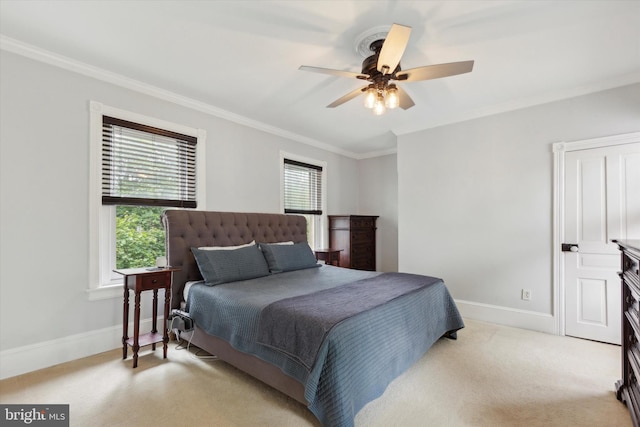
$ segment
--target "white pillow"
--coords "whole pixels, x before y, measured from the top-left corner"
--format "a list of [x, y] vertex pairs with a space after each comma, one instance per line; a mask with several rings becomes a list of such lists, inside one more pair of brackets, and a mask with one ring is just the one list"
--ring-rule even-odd
[[294, 242], [292, 241], [282, 241], [284, 242], [264, 243], [260, 243], [258, 248], [264, 252], [264, 250], [262, 246], [262, 244], [267, 245], [294, 245]]
[[242, 248], [252, 246], [256, 244], [255, 239], [251, 242], [246, 244], [234, 246], [222, 246], [204, 247], [200, 247], [197, 249], [204, 250], [233, 250]]

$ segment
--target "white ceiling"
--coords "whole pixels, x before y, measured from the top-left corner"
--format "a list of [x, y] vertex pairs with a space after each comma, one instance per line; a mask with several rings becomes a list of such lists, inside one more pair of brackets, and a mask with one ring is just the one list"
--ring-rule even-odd
[[[352, 0], [328, 1], [24, 1], [0, 0], [0, 31], [4, 49], [39, 51], [83, 64], [77, 69], [99, 69], [150, 85], [226, 117], [311, 144], [335, 147], [336, 151], [359, 158], [395, 150], [396, 135], [435, 126], [615, 87], [640, 81], [640, 1], [565, 1], [368, 1]], [[402, 69], [447, 62], [476, 60], [472, 73], [428, 81], [405, 83], [402, 87], [411, 95], [417, 106], [405, 111], [397, 109], [377, 118], [364, 108], [360, 97], [332, 110], [324, 106], [363, 84], [357, 80], [299, 71], [300, 64], [360, 72], [362, 57], [355, 50], [356, 37], [371, 28], [394, 23], [414, 28], [402, 61]]]

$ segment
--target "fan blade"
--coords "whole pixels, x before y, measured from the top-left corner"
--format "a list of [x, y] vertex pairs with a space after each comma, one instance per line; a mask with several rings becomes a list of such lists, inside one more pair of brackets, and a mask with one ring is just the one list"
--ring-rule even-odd
[[405, 50], [411, 33], [411, 27], [401, 25], [397, 24], [393, 24], [386, 37], [379, 55], [377, 65], [377, 70], [383, 74], [392, 74], [398, 65]]
[[395, 79], [408, 82], [434, 79], [461, 74], [471, 72], [473, 68], [474, 62], [473, 60], [467, 61], [449, 63], [426, 66], [400, 71], [396, 74]]
[[354, 72], [339, 70], [318, 67], [306, 66], [300, 66], [299, 70], [314, 72], [326, 74], [343, 77], [362, 79], [365, 80], [369, 78], [369, 75]]
[[327, 108], [334, 108], [354, 98], [355, 98], [364, 92], [368, 86], [363, 86], [365, 87], [359, 88], [345, 95], [327, 106]]
[[406, 110], [414, 106], [415, 104], [411, 97], [409, 96], [407, 92], [402, 89], [401, 87], [397, 86], [398, 93], [400, 104], [399, 102], [399, 107], [403, 109], [404, 110]]

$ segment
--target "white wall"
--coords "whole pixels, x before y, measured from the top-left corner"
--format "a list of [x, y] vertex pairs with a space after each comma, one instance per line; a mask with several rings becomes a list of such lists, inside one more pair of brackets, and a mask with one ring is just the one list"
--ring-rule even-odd
[[[122, 314], [122, 297], [89, 302], [86, 291], [89, 287], [88, 254], [89, 201], [89, 101], [94, 100], [110, 106], [207, 131], [207, 204], [200, 209], [232, 211], [278, 212], [280, 207], [279, 150], [327, 162], [328, 182], [327, 213], [358, 212], [358, 161], [228, 121], [127, 89], [4, 51], [0, 51], [0, 274], [0, 367], [2, 377], [14, 375], [26, 366], [32, 369], [115, 348], [120, 345]], [[148, 305], [143, 317], [149, 315]]]
[[359, 215], [378, 215], [377, 225], [376, 256], [377, 271], [392, 272], [398, 271], [398, 187], [397, 156], [394, 154], [359, 160]]
[[[571, 141], [631, 132], [640, 130], [640, 83], [584, 96], [400, 136], [398, 140], [399, 270], [443, 277], [465, 316], [552, 332], [552, 206], [552, 142]], [[532, 301], [521, 301], [520, 292], [524, 288], [532, 291]]]

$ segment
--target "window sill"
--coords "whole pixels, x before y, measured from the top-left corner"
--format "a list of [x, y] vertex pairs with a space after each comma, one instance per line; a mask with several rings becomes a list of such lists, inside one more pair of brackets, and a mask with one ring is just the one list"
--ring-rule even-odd
[[100, 300], [118, 298], [123, 298], [123, 284], [114, 285], [95, 288], [87, 290], [88, 297], [89, 301], [93, 301]]

